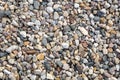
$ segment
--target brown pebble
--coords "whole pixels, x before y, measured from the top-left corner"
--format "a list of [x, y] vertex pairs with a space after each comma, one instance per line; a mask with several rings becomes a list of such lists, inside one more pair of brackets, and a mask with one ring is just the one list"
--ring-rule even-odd
[[34, 50], [29, 50], [25, 51], [27, 54], [34, 54], [38, 51]]

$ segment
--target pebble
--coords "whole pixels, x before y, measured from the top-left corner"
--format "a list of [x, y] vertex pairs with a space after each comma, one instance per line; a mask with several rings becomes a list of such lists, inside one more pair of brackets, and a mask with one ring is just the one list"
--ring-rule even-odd
[[14, 50], [18, 49], [20, 47], [16, 45], [12, 45], [6, 49], [6, 52], [10, 53]]
[[37, 59], [40, 60], [44, 60], [44, 56], [45, 58], [44, 53], [41, 53], [37, 55]]
[[33, 0], [29, 0], [27, 1], [31, 4], [33, 4]]
[[72, 75], [72, 73], [68, 71], [66, 71], [66, 73], [70, 78]]
[[79, 8], [79, 4], [77, 3], [75, 3], [74, 6], [75, 8]]
[[46, 10], [48, 13], [53, 13], [54, 9], [51, 7], [47, 7]]
[[79, 27], [79, 30], [83, 33], [81, 34], [88, 35], [88, 31], [83, 27]]
[[51, 74], [47, 73], [47, 79], [54, 80], [54, 76]]
[[46, 38], [44, 37], [42, 40], [42, 44], [43, 46], [47, 46], [47, 44], [48, 42]]
[[25, 38], [26, 38], [27, 35], [25, 31], [20, 31], [20, 35]]
[[35, 9], [39, 9], [40, 4], [39, 1], [33, 1], [33, 5]]
[[4, 73], [9, 75], [10, 74], [12, 73], [6, 69], [3, 70]]
[[35, 75], [31, 75], [30, 78], [32, 80], [36, 80], [37, 76]]
[[54, 19], [59, 19], [59, 14], [56, 12], [54, 12]]
[[0, 79], [2, 79], [4, 74], [1, 72], [0, 73]]
[[14, 64], [15, 62], [15, 60], [14, 59], [10, 59], [7, 61], [11, 64]]
[[56, 64], [60, 67], [64, 66], [63, 65], [61, 61], [57, 61]]
[[69, 47], [69, 43], [62, 43], [62, 47], [65, 49], [68, 49]]
[[63, 64], [63, 69], [65, 70], [67, 70], [71, 67], [67, 64]]

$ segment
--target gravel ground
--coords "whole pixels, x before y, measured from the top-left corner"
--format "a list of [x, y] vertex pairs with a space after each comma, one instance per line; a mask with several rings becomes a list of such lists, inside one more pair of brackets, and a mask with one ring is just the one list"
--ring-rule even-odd
[[120, 0], [0, 0], [0, 80], [120, 80]]

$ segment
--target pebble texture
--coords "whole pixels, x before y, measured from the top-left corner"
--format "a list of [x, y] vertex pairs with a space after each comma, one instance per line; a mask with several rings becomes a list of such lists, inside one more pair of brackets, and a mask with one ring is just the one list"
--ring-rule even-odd
[[0, 0], [0, 80], [120, 80], [120, 0]]

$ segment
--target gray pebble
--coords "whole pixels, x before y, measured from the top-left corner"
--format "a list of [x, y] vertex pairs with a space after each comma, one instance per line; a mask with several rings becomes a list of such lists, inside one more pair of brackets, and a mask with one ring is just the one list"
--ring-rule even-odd
[[46, 44], [48, 43], [46, 38], [44, 37], [42, 40], [42, 45], [44, 46], [48, 45]]
[[20, 47], [16, 45], [12, 45], [6, 49], [6, 52], [10, 53], [14, 50], [19, 48]]
[[34, 1], [33, 5], [35, 9], [39, 9], [40, 4], [39, 1]]

